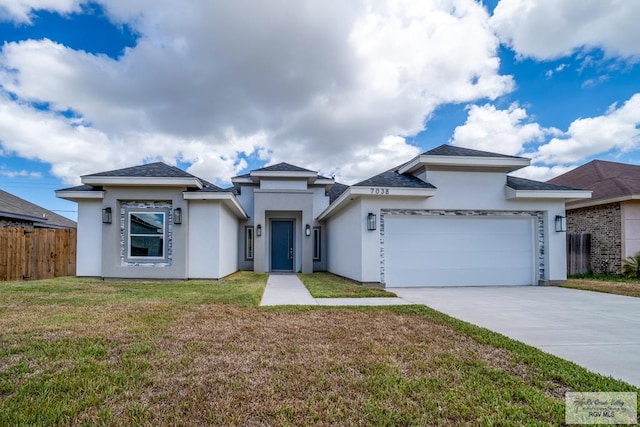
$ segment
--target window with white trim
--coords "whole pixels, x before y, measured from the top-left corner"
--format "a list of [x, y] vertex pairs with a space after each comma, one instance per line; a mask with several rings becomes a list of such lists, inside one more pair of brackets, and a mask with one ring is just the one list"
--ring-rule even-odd
[[319, 227], [314, 227], [313, 232], [313, 260], [318, 262], [321, 258], [321, 228]]
[[254, 254], [254, 228], [251, 226], [247, 226], [245, 229], [245, 260], [253, 260]]
[[129, 211], [127, 216], [128, 224], [128, 258], [163, 259], [166, 257], [166, 239], [167, 217], [166, 212], [150, 211], [152, 212], [134, 211]]

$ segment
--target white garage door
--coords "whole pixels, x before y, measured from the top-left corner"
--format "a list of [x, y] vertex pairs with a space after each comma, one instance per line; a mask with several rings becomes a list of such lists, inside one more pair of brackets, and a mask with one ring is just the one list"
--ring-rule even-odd
[[387, 216], [385, 220], [384, 257], [386, 287], [443, 286], [532, 285], [534, 278], [534, 257], [533, 230], [534, 222], [531, 217], [480, 217], [458, 216], [443, 217]]

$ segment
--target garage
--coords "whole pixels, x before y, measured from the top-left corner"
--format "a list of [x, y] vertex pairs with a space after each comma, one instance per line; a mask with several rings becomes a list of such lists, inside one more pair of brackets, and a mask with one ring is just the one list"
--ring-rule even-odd
[[534, 284], [534, 252], [534, 218], [530, 216], [467, 216], [463, 215], [437, 216], [394, 215], [385, 217], [384, 258], [385, 286], [391, 287], [530, 285]]

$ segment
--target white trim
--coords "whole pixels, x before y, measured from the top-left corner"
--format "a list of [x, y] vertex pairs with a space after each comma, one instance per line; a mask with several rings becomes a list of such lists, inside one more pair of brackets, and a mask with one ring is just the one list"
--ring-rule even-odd
[[413, 172], [423, 166], [443, 166], [473, 168], [485, 168], [505, 170], [510, 172], [530, 165], [530, 159], [526, 158], [494, 157], [466, 156], [447, 156], [425, 155], [419, 155], [403, 166], [397, 172], [401, 174]]
[[566, 210], [569, 210], [606, 204], [622, 202], [634, 200], [640, 200], [640, 195], [625, 195], [627, 196], [622, 196], [610, 198], [581, 201], [574, 203], [573, 201], [569, 201], [566, 207]]
[[[342, 209], [344, 204], [353, 199], [360, 197], [380, 198], [405, 197], [427, 198], [436, 195], [437, 188], [421, 188], [399, 187], [369, 186], [354, 186], [347, 189], [317, 217], [317, 221], [322, 221], [341, 209]], [[376, 193], [376, 190], [381, 190], [383, 193]]]
[[105, 191], [74, 191], [56, 190], [55, 193], [56, 197], [69, 200], [84, 199], [104, 199]]
[[249, 177], [235, 177], [231, 179], [232, 183], [237, 184], [235, 183], [242, 184], [250, 184], [254, 183], [254, 180]]
[[94, 176], [83, 176], [81, 179], [83, 184], [94, 185], [107, 185], [130, 186], [176, 186], [180, 187], [184, 186], [191, 187], [195, 187], [199, 189], [203, 189], [203, 184], [198, 178], [192, 177], [138, 177], [128, 176], [130, 177]]
[[236, 216], [242, 219], [249, 219], [248, 215], [232, 193], [228, 192], [183, 192], [183, 198], [186, 200], [218, 200], [224, 202]]
[[507, 186], [506, 185], [505, 190], [506, 199], [584, 199], [591, 198], [591, 191], [583, 190], [517, 190]]
[[[127, 211], [127, 226], [126, 230], [127, 248], [127, 262], [141, 262], [141, 260], [152, 260], [154, 261], [167, 259], [167, 250], [168, 240], [167, 236], [168, 232], [168, 213], [165, 209], [157, 210], [152, 208], [147, 210], [133, 210]], [[144, 215], [142, 214], [162, 215], [162, 234], [153, 234], [131, 233], [131, 219], [132, 215]], [[132, 237], [150, 237], [159, 238], [162, 243], [162, 256], [136, 256], [131, 254], [132, 242]]]

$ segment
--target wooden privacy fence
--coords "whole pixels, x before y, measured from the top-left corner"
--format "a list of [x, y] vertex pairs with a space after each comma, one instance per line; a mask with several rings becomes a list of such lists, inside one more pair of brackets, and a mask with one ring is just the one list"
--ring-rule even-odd
[[29, 280], [42, 279], [63, 276], [74, 276], [76, 272], [76, 229], [40, 229], [13, 228], [9, 229], [0, 229], [0, 281]]
[[591, 234], [585, 233], [579, 234], [567, 234], [567, 274], [572, 275], [587, 274], [591, 273]]

